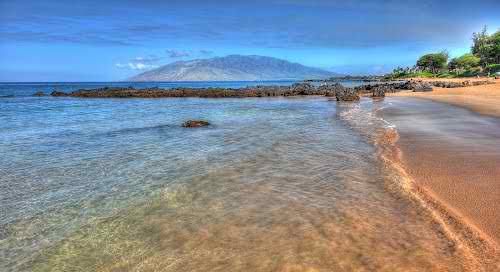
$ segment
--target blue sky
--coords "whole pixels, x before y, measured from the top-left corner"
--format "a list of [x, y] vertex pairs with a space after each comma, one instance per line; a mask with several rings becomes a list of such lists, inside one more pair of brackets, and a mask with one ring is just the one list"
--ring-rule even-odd
[[104, 81], [121, 80], [145, 70], [175, 61], [238, 54], [256, 54], [276, 57], [341, 73], [370, 74], [387, 72], [396, 66], [412, 65], [420, 54], [447, 49], [453, 57], [469, 51], [471, 33], [487, 25], [492, 32], [500, 27], [500, 0], [454, 1], [376, 1], [273, 0], [237, 1], [130, 1], [126, 0], [90, 1], [51, 1], [0, 0], [0, 81]]

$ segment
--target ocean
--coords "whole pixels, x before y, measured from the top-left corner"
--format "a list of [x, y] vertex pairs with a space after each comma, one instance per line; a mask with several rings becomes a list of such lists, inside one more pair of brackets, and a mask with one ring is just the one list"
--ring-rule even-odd
[[[380, 137], [393, 126], [377, 116], [377, 111], [390, 105], [390, 100], [362, 99], [360, 103], [339, 103], [327, 97], [230, 98], [216, 99], [184, 98], [152, 99], [88, 99], [65, 97], [32, 97], [36, 91], [50, 92], [55, 89], [65, 91], [103, 86], [128, 86], [133, 83], [7, 83], [0, 86], [0, 271], [398, 271], [463, 270], [462, 255], [439, 230], [429, 215], [399, 188], [401, 177], [380, 159]], [[236, 87], [263, 83], [179, 83], [191, 87]], [[210, 121], [211, 126], [195, 129], [182, 128], [181, 124], [190, 118]], [[139, 84], [134, 87], [176, 87], [178, 83]], [[280, 86], [293, 83], [274, 82]], [[343, 82], [347, 85], [359, 82]]]

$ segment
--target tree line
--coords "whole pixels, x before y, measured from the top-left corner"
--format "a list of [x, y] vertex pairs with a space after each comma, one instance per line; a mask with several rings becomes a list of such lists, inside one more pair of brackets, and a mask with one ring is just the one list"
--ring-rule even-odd
[[390, 76], [395, 77], [428, 76], [438, 76], [442, 77], [465, 76], [488, 75], [500, 72], [500, 29], [489, 36], [486, 26], [479, 32], [472, 33], [472, 44], [470, 52], [459, 57], [449, 59], [449, 53], [445, 50], [440, 52], [425, 54], [418, 59], [415, 66], [410, 68], [396, 68]]

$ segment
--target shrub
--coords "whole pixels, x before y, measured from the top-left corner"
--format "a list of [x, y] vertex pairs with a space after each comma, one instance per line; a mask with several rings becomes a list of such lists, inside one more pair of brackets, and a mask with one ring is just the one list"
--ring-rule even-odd
[[397, 72], [396, 71], [384, 77], [386, 79], [390, 79], [409, 78], [421, 77], [424, 78], [432, 78], [437, 76], [437, 75], [433, 73], [428, 71], [410, 72], [405, 72], [401, 71]]
[[479, 68], [472, 68], [458, 74], [457, 76], [460, 77], [474, 77], [480, 75], [481, 75], [481, 69]]
[[486, 66], [485, 70], [487, 71], [485, 72], [491, 73], [495, 73], [500, 72], [500, 64], [491, 64], [487, 66]]

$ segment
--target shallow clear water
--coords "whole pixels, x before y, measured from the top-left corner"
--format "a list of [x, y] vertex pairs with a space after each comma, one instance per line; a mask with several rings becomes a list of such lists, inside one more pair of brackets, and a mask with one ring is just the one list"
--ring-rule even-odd
[[[463, 270], [461, 253], [454, 244], [446, 239], [428, 216], [393, 187], [398, 178], [379, 161], [372, 136], [387, 125], [375, 116], [375, 109], [384, 106], [365, 99], [359, 104], [341, 104], [324, 97], [219, 99], [178, 98], [168, 99], [90, 99], [39, 97], [9, 97], [0, 101], [0, 270], [5, 271], [282, 271], [353, 271]], [[209, 127], [194, 129], [181, 128], [182, 122], [189, 119], [204, 119], [213, 123]]]

